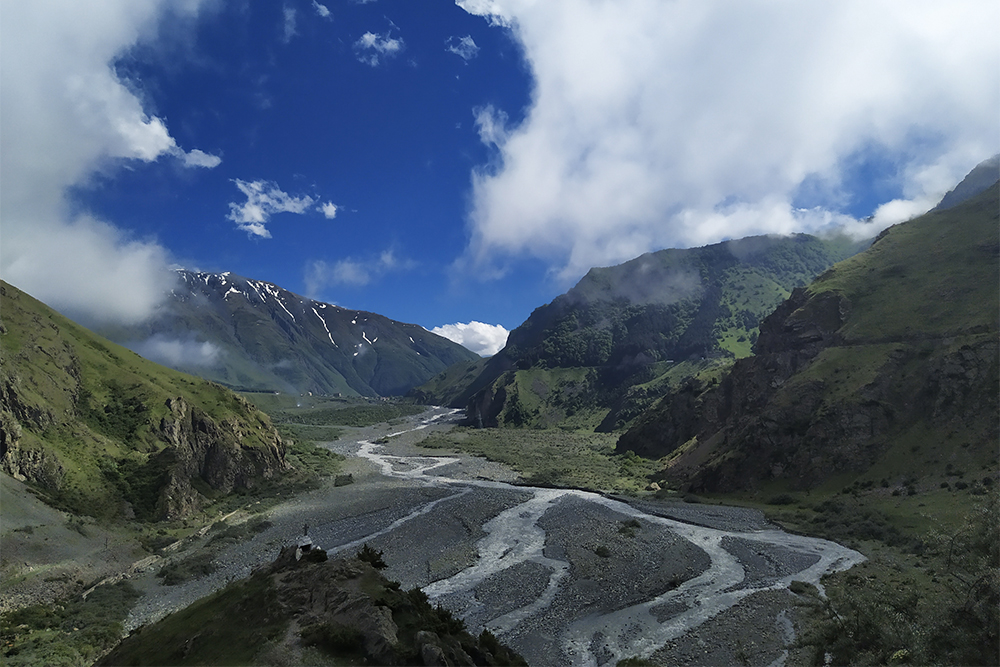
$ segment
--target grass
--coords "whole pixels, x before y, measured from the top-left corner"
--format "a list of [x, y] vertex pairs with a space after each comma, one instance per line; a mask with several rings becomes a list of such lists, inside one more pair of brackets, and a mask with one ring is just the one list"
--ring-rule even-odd
[[455, 428], [446, 433], [433, 435], [422, 441], [419, 446], [430, 449], [444, 449], [477, 455], [508, 465], [519, 473], [530, 485], [575, 488], [599, 491], [625, 493], [637, 493], [648, 485], [647, 476], [657, 469], [656, 462], [643, 459], [632, 454], [617, 455], [613, 452], [617, 436], [590, 432], [573, 432], [556, 429], [543, 430]]
[[217, 424], [231, 423], [241, 433], [240, 448], [267, 448], [271, 426], [267, 417], [221, 386], [159, 366], [80, 327], [14, 287], [1, 284], [4, 333], [0, 334], [0, 379], [11, 388], [9, 411], [24, 416], [19, 423], [21, 434], [15, 451], [34, 451], [42, 470], [33, 481], [46, 501], [63, 510], [104, 519], [121, 519], [125, 500], [131, 504], [140, 520], [153, 520], [155, 504], [166, 478], [158, 454], [168, 446], [159, 426], [169, 414], [168, 399], [181, 397], [191, 410], [200, 410]]
[[426, 408], [422, 406], [391, 402], [335, 407], [318, 406], [309, 408], [278, 410], [271, 413], [272, 418], [277, 422], [293, 426], [337, 426], [364, 427], [422, 413]]
[[55, 667], [88, 664], [118, 641], [122, 630], [122, 623], [131, 605], [140, 594], [126, 581], [116, 584], [97, 587], [84, 601], [78, 593], [53, 605], [33, 605], [0, 615], [0, 653], [3, 657], [3, 664], [12, 667], [43, 665]]
[[241, 665], [252, 664], [257, 653], [269, 642], [283, 635], [289, 619], [279, 611], [276, 591], [268, 577], [252, 577], [232, 584], [183, 610], [170, 615], [155, 625], [135, 631], [128, 641], [120, 645], [115, 654], [116, 664], [140, 665]]

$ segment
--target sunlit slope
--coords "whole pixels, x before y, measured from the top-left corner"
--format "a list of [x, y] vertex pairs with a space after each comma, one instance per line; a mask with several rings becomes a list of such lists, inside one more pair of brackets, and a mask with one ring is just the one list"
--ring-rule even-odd
[[73, 512], [97, 516], [157, 519], [183, 515], [201, 506], [206, 494], [215, 495], [252, 487], [284, 469], [284, 447], [268, 417], [226, 388], [153, 363], [86, 330], [14, 287], [2, 282], [0, 291], [0, 463], [4, 472], [33, 484], [48, 502]]

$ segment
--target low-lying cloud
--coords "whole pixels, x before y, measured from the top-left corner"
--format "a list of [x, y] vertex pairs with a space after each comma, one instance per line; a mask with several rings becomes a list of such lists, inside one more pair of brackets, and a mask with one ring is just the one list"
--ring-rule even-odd
[[431, 329], [432, 333], [441, 336], [461, 345], [481, 356], [488, 357], [495, 354], [505, 346], [509, 331], [501, 325], [492, 325], [476, 321], [466, 323], [448, 324]]
[[[993, 33], [1000, 20], [1000, 4], [991, 1], [943, 4], [934, 1], [852, 0], [830, 3], [622, 0], [580, 3], [573, 0], [459, 0], [462, 7], [512, 31], [534, 76], [534, 89], [523, 122], [509, 128], [502, 109], [485, 108], [474, 110], [482, 141], [496, 149], [496, 160], [474, 173], [468, 250], [458, 265], [480, 275], [501, 275], [506, 260], [523, 256], [543, 258], [562, 279], [574, 280], [592, 266], [614, 264], [654, 249], [705, 244], [748, 234], [813, 232], [839, 224], [864, 234], [927, 210], [970, 169], [1000, 147], [1000, 70], [1000, 42]], [[875, 211], [857, 212], [860, 219], [874, 213], [874, 224], [861, 228], [844, 205], [864, 176], [855, 169], [868, 156], [892, 168], [884, 175], [900, 196]]]
[[130, 343], [127, 347], [146, 359], [168, 366], [176, 368], [205, 368], [217, 365], [223, 352], [217, 345], [207, 341], [198, 341], [193, 338], [173, 338], [160, 334], [156, 334], [143, 341]]

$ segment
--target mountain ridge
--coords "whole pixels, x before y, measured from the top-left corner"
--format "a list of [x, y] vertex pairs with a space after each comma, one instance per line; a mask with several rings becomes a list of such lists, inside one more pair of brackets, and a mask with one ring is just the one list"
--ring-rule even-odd
[[617, 266], [593, 268], [569, 291], [535, 310], [525, 322], [510, 333], [505, 348], [481, 365], [452, 369], [411, 393], [415, 398], [466, 408], [471, 423], [483, 426], [560, 426], [614, 431], [629, 422], [656, 397], [661, 387], [692, 375], [710, 373], [714, 368], [749, 354], [759, 320], [785, 298], [795, 286], [804, 284], [837, 261], [858, 251], [865, 244], [844, 238], [825, 240], [802, 234], [781, 237], [757, 236], [688, 249], [670, 249], [648, 253]]
[[[997, 331], [1000, 307], [997, 228], [1000, 220], [1000, 183], [957, 205], [933, 212], [885, 230], [867, 251], [833, 267], [806, 288], [797, 290], [762, 323], [755, 356], [740, 360], [716, 385], [691, 381], [668, 394], [619, 439], [618, 449], [654, 458], [669, 456], [662, 479], [693, 491], [730, 491], [781, 481], [797, 489], [809, 489], [840, 473], [860, 474], [890, 457], [897, 457], [896, 468], [911, 467], [901, 452], [906, 448], [937, 461], [959, 443], [961, 455], [988, 459], [997, 442], [997, 387], [999, 383]], [[930, 477], [932, 466], [912, 479]]]
[[178, 285], [171, 291], [167, 303], [152, 317], [140, 325], [107, 327], [100, 332], [120, 344], [171, 367], [239, 389], [372, 397], [400, 395], [456, 362], [475, 360], [478, 356], [458, 344], [430, 332], [418, 325], [402, 323], [368, 311], [348, 309], [304, 297], [268, 282], [243, 277], [229, 272], [211, 273], [178, 270]]
[[49, 504], [75, 513], [105, 518], [135, 518], [146, 521], [180, 518], [199, 510], [212, 497], [254, 488], [286, 471], [285, 445], [267, 417], [239, 396], [218, 385], [159, 366], [79, 326], [13, 286], [0, 281], [0, 469], [18, 480], [30, 482]]

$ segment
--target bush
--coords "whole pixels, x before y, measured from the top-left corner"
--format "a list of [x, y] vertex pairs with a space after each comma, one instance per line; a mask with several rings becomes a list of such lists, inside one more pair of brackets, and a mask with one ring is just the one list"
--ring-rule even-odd
[[358, 559], [368, 563], [374, 568], [378, 570], [386, 569], [387, 565], [383, 559], [384, 552], [374, 549], [367, 543], [365, 543], [360, 551], [358, 551], [356, 555]]

